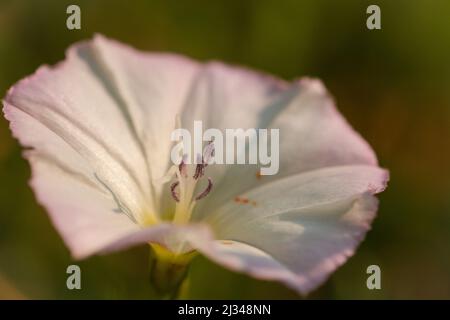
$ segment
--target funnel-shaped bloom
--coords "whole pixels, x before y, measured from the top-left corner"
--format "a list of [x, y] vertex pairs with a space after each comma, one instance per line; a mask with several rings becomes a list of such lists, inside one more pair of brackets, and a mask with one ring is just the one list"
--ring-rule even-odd
[[[388, 173], [379, 167], [372, 148], [343, 120], [320, 80], [304, 79], [290, 83], [248, 70], [215, 62], [202, 64], [177, 55], [141, 52], [102, 36], [97, 36], [92, 40], [77, 44], [68, 49], [66, 60], [53, 67], [43, 66], [34, 74], [12, 87], [4, 100], [4, 111], [14, 135], [26, 149], [25, 155], [32, 167], [31, 186], [75, 258], [85, 258], [93, 254], [122, 249], [138, 243], [149, 243], [175, 257], [196, 251], [227, 267], [262, 279], [277, 280], [302, 293], [310, 292], [351, 255], [368, 230], [377, 210], [375, 194], [385, 189]], [[257, 165], [173, 166], [170, 160], [172, 144], [170, 138], [178, 114], [182, 127], [190, 127], [194, 120], [202, 120], [206, 128], [276, 128], [280, 130], [280, 167], [278, 175], [260, 177]], [[169, 182], [161, 179], [172, 168], [173, 177]]]

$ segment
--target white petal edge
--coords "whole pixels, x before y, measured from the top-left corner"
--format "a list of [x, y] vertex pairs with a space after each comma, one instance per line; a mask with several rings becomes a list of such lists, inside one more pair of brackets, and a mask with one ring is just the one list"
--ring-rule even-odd
[[[33, 170], [33, 176], [29, 183], [35, 192], [38, 202], [48, 210], [51, 221], [63, 238], [74, 259], [84, 259], [94, 254], [101, 254], [124, 249], [138, 244], [154, 242], [169, 247], [175, 247], [191, 233], [196, 233], [198, 237], [211, 238], [209, 229], [206, 225], [194, 224], [183, 226], [176, 226], [172, 224], [164, 223], [148, 227], [140, 226], [134, 223], [124, 214], [116, 211], [115, 204], [110, 199], [108, 194], [87, 183], [81, 177], [70, 172], [66, 172], [54, 166], [52, 162], [46, 162], [32, 154], [29, 159]], [[49, 194], [53, 196], [50, 200]]]
[[[238, 194], [272, 181], [291, 175], [327, 167], [350, 165], [366, 165], [377, 166], [377, 160], [374, 152], [370, 146], [348, 123], [338, 111], [333, 100], [320, 80], [309, 78], [302, 78], [283, 91], [279, 91], [266, 106], [266, 110], [257, 114], [250, 114], [250, 118], [269, 114], [270, 119], [263, 128], [279, 129], [280, 139], [279, 162], [279, 173], [269, 176], [262, 176], [258, 175], [261, 165], [243, 165], [219, 166], [222, 173], [223, 178], [215, 183], [215, 192], [200, 206], [204, 212], [210, 212], [213, 208]], [[200, 212], [199, 219], [203, 218], [204, 214]], [[216, 170], [213, 165], [210, 170]], [[252, 120], [257, 124], [257, 120]]]
[[[230, 240], [224, 240], [212, 242], [207, 242], [202, 238], [194, 239], [190, 239], [190, 243], [206, 256], [216, 263], [236, 272], [240, 272], [261, 280], [272, 281], [278, 281], [302, 295], [307, 295], [318, 287], [340, 266], [347, 261], [347, 259], [353, 255], [357, 247], [364, 237], [367, 230], [363, 228], [360, 233], [349, 239], [348, 246], [328, 256], [313, 268], [305, 271], [295, 269], [285, 263], [281, 262], [273, 256], [254, 246], [240, 241]], [[370, 224], [376, 212], [377, 203], [377, 199], [372, 196], [366, 195], [355, 201], [353, 208], [346, 215], [360, 214], [364, 209], [367, 216], [366, 224]], [[270, 233], [263, 236], [270, 238]]]
[[[321, 169], [281, 179], [252, 190], [241, 195], [241, 199], [247, 199], [246, 203], [229, 202], [207, 218], [218, 239], [241, 243], [233, 254], [239, 263], [232, 263], [220, 255], [224, 250], [231, 255], [233, 246], [227, 246], [226, 251], [222, 245], [204, 248], [205, 254], [221, 264], [257, 277], [281, 281], [301, 293], [306, 294], [322, 283], [338, 266], [345, 262], [362, 240], [376, 214], [378, 200], [372, 195], [384, 190], [388, 179], [388, 171], [372, 166], [341, 166]], [[252, 246], [248, 257], [245, 251]]]
[[59, 167], [75, 173], [91, 184], [95, 184], [100, 187], [105, 183], [127, 208], [138, 216], [145, 210], [152, 210], [152, 202], [145, 160], [139, 150], [138, 143], [129, 130], [127, 122], [115, 100], [105, 89], [102, 80], [93, 73], [88, 58], [92, 49], [89, 42], [83, 42], [68, 48], [66, 60], [53, 67], [42, 66], [32, 75], [20, 81], [10, 89], [4, 100], [4, 113], [16, 138], [26, 147], [31, 148], [26, 155], [35, 155], [53, 163]]

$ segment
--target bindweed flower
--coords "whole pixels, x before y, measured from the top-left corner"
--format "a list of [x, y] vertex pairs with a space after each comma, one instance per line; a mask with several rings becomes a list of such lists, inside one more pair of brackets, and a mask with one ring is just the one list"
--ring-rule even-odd
[[[144, 53], [97, 34], [93, 40], [80, 43], [68, 48], [66, 60], [53, 67], [44, 66], [11, 88], [4, 100], [4, 112], [14, 135], [25, 148], [24, 155], [32, 166], [31, 185], [39, 202], [46, 208], [54, 225], [75, 258], [82, 259], [94, 254], [123, 249], [139, 243], [149, 243], [155, 256], [154, 282], [165, 290], [178, 286], [185, 273], [185, 268], [197, 252], [226, 267], [262, 279], [280, 281], [300, 293], [306, 294], [318, 286], [353, 253], [369, 228], [377, 210], [377, 200], [373, 195], [384, 190], [388, 179], [388, 172], [378, 167], [376, 157], [369, 145], [351, 128], [336, 109], [332, 100], [319, 80], [305, 78], [291, 83], [252, 71], [215, 62], [202, 64], [175, 54]], [[172, 143], [170, 136], [176, 125], [177, 114], [180, 126], [190, 128], [195, 120], [201, 120], [208, 128], [278, 128], [280, 133], [278, 175], [259, 175], [259, 166], [254, 164], [239, 165], [173, 164], [170, 159]], [[204, 158], [211, 156], [215, 147], [206, 145]]]

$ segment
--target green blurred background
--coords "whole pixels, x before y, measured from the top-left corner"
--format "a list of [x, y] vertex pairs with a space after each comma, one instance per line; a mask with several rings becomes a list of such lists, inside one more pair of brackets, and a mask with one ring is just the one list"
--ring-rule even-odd
[[[336, 100], [341, 111], [350, 122], [373, 145], [382, 166], [391, 170], [390, 186], [381, 196], [379, 215], [357, 253], [322, 286], [309, 297], [330, 299], [357, 298], [367, 299], [450, 298], [450, 0], [428, 0], [364, 1], [350, 0], [267, 1], [263, 0], [133, 1], [48, 1], [0, 0], [0, 91], [2, 96], [11, 85], [44, 63], [52, 64], [64, 58], [64, 49], [74, 42], [99, 32], [145, 50], [174, 51], [202, 60], [218, 59], [259, 69], [289, 79], [305, 75], [322, 78]], [[66, 267], [73, 262], [43, 209], [38, 206], [27, 184], [30, 173], [28, 164], [21, 158], [19, 146], [11, 137], [4, 118], [0, 122], [0, 298], [49, 298], [68, 299], [151, 298], [152, 294], [147, 282], [147, 245], [110, 255], [92, 258], [78, 263], [82, 270], [82, 290], [66, 290]], [[292, 299], [299, 298], [295, 293], [276, 283], [258, 281], [226, 270], [199, 256], [192, 265], [189, 298], [257, 298]], [[79, 4], [82, 14], [82, 30], [71, 31], [66, 28], [66, 9], [69, 4]], [[366, 285], [366, 267], [377, 263], [382, 269], [382, 290], [367, 290]], [[378, 4], [381, 8], [382, 30], [369, 31], [366, 27], [366, 9], [369, 4]]]

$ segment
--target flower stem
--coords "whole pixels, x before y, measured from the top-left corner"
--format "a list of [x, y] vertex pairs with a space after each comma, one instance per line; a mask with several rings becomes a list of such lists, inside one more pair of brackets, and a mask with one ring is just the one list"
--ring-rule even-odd
[[149, 256], [150, 278], [150, 282], [157, 296], [163, 299], [179, 299], [183, 293], [184, 296], [188, 286], [187, 276], [188, 272], [189, 264], [193, 254], [186, 254], [178, 256], [172, 254], [160, 246], [152, 244], [151, 247], [151, 251]]

